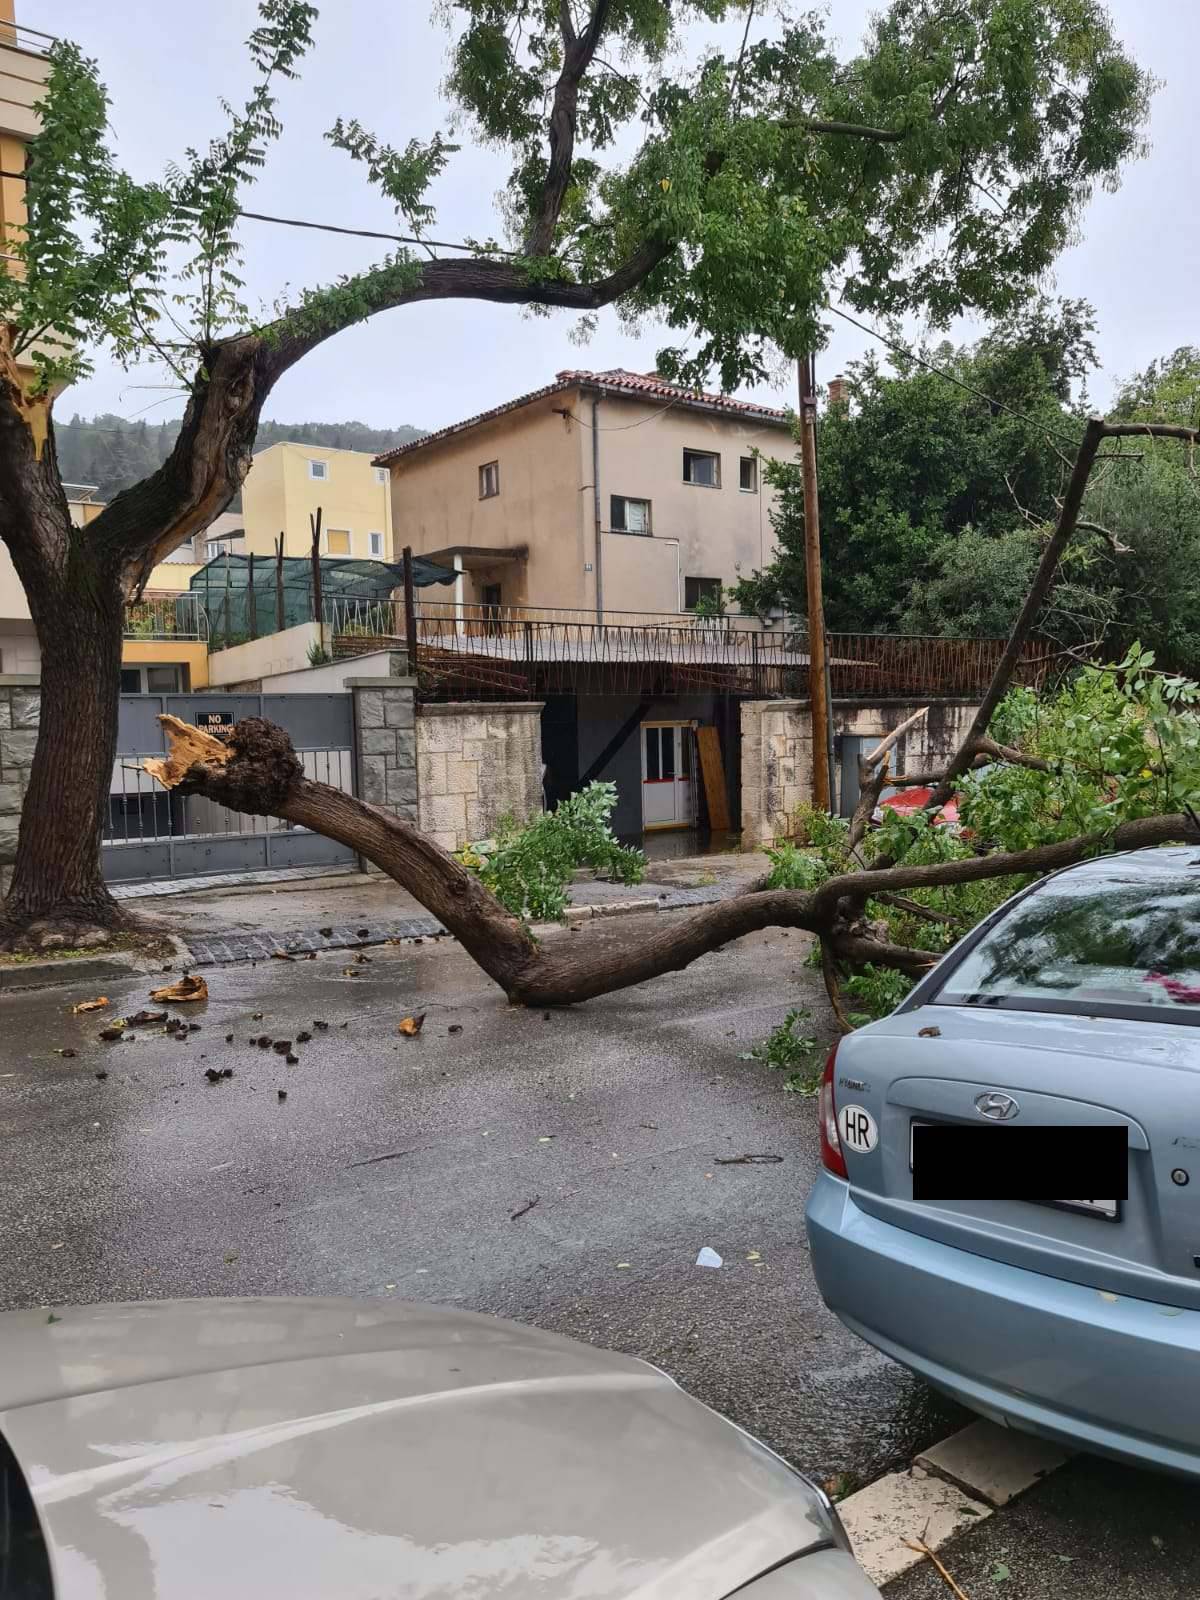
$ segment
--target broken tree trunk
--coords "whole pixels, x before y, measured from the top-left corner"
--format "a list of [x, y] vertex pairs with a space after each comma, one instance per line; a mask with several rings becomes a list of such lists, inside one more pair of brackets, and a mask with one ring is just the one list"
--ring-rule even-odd
[[1119, 826], [1109, 838], [1082, 837], [1024, 851], [920, 866], [899, 866], [884, 872], [863, 871], [832, 878], [815, 891], [759, 890], [720, 901], [683, 920], [660, 917], [648, 933], [600, 943], [586, 938], [540, 942], [464, 866], [407, 822], [346, 793], [306, 778], [286, 732], [260, 718], [247, 718], [219, 737], [164, 715], [168, 756], [145, 766], [158, 781], [185, 794], [200, 794], [232, 809], [292, 822], [344, 843], [376, 864], [430, 910], [513, 1002], [533, 1006], [574, 1004], [677, 970], [745, 934], [773, 926], [803, 929], [821, 937], [834, 957], [855, 962], [874, 961], [919, 975], [938, 958], [934, 953], [887, 944], [842, 921], [840, 905], [848, 897], [1045, 871], [1080, 860], [1101, 846], [1124, 849], [1176, 840], [1200, 843], [1200, 826], [1184, 815], [1143, 819]]

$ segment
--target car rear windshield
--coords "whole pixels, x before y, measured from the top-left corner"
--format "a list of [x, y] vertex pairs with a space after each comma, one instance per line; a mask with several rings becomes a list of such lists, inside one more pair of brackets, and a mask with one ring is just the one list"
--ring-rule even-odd
[[1154, 1018], [1158, 1020], [1200, 1023], [1200, 869], [1195, 875], [1106, 882], [1063, 874], [1023, 899], [949, 969], [933, 1003]]

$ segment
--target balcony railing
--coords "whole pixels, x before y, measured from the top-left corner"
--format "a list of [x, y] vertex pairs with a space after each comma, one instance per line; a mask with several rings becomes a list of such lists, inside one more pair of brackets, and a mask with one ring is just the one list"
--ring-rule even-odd
[[185, 640], [207, 642], [209, 638], [209, 622], [207, 613], [198, 595], [186, 593], [177, 596], [148, 598], [127, 604], [122, 637], [128, 640]]
[[[809, 691], [809, 643], [804, 626], [784, 618], [769, 628], [752, 616], [700, 618], [692, 614], [606, 612], [601, 622], [593, 611], [417, 602], [415, 614], [419, 691], [426, 697], [474, 695], [523, 699], [554, 692], [667, 694], [706, 691], [769, 697], [805, 697]], [[832, 633], [828, 641], [831, 692], [838, 698], [926, 696], [967, 697], [982, 694], [1004, 649], [1004, 640]], [[338, 599], [326, 607], [335, 655], [406, 646], [402, 601], [360, 602]], [[1044, 645], [1031, 644], [1019, 664], [1016, 681], [1036, 683], [1045, 675], [1050, 658]]]

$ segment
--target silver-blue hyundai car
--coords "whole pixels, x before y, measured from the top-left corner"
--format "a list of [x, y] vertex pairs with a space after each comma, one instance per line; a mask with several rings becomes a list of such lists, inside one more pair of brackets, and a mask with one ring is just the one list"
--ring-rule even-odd
[[[1137, 1464], [1200, 1476], [1200, 849], [1171, 847], [1096, 859], [1041, 880], [1009, 901], [942, 959], [894, 1014], [841, 1040], [827, 1063], [820, 1102], [823, 1171], [811, 1192], [806, 1213], [812, 1262], [823, 1298], [849, 1328], [944, 1392], [1000, 1423]], [[1119, 1127], [1127, 1153], [1125, 1195], [1105, 1200], [914, 1200], [914, 1130], [926, 1125], [1041, 1127], [1063, 1130]], [[1044, 1192], [1055, 1193], [1052, 1154]]]

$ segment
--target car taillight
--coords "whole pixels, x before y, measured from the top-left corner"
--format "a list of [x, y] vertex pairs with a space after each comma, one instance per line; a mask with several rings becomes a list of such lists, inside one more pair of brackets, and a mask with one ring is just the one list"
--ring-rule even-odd
[[847, 1167], [842, 1153], [837, 1123], [837, 1113], [834, 1092], [834, 1075], [838, 1044], [834, 1043], [826, 1062], [819, 1091], [820, 1146], [822, 1163], [827, 1170], [842, 1178], [848, 1178]]

